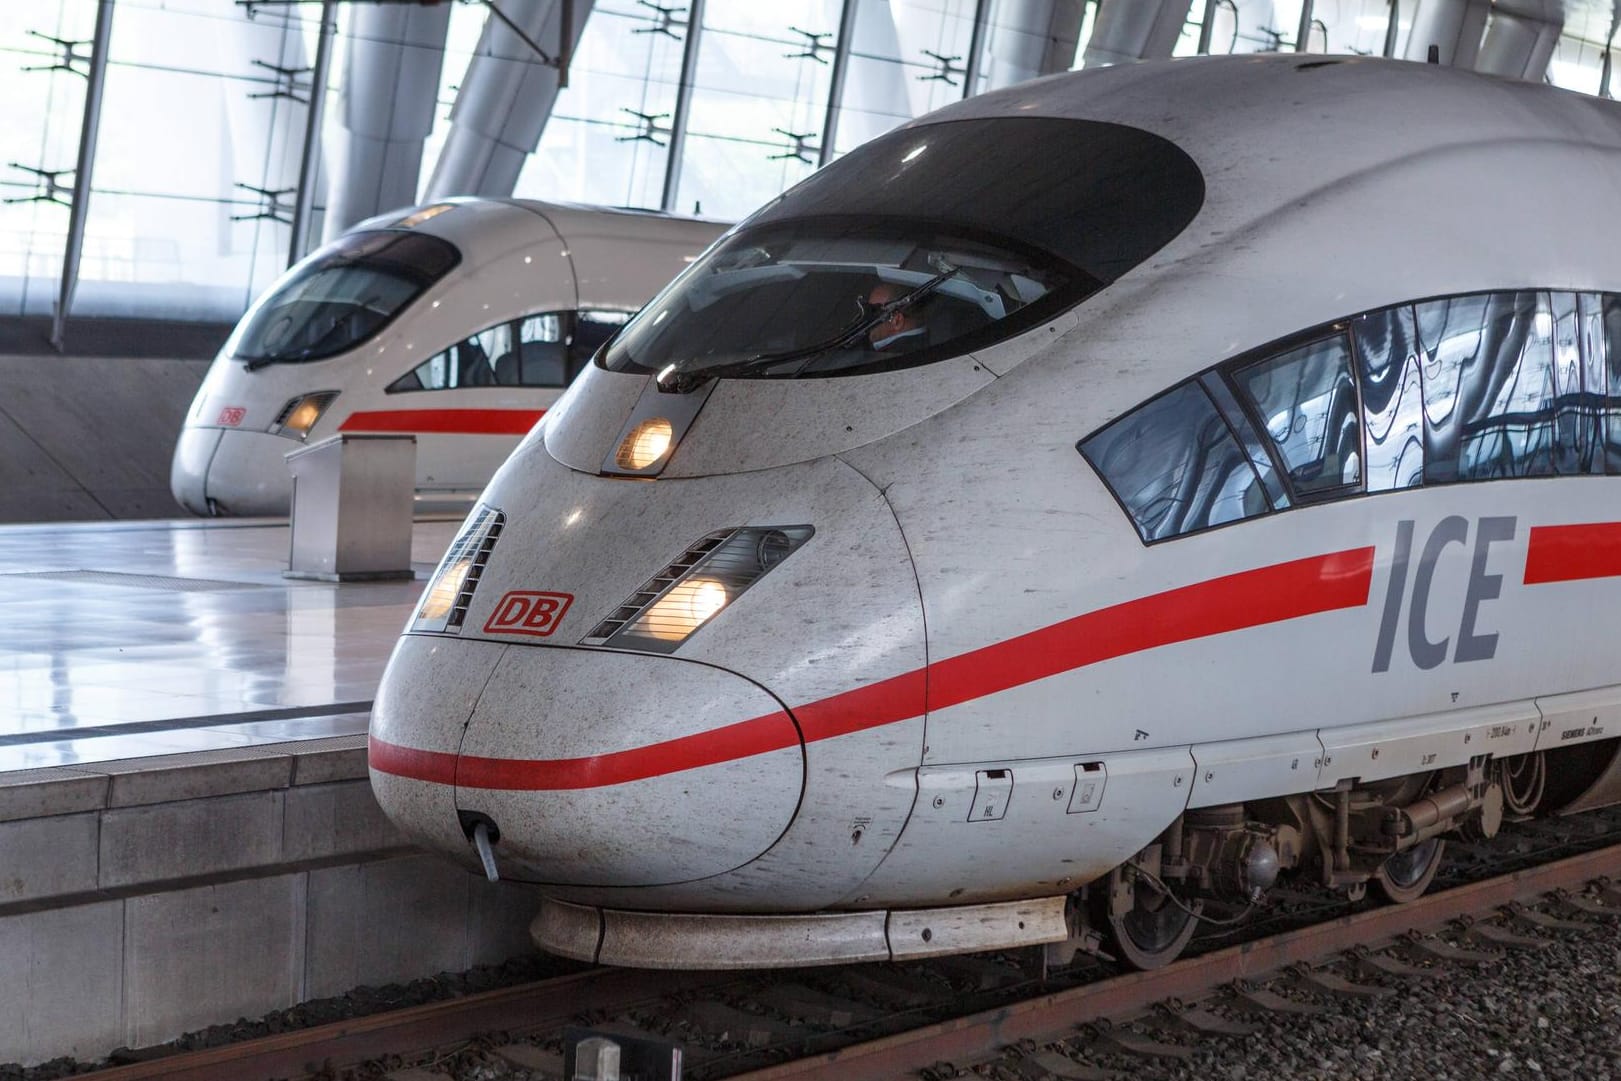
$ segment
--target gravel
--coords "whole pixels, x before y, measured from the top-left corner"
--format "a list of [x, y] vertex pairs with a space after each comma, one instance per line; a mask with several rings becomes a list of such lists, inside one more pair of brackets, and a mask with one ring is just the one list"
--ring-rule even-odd
[[[1481, 966], [1439, 965], [1425, 978], [1375, 980], [1362, 973], [1342, 973], [1361, 983], [1380, 982], [1399, 990], [1383, 999], [1321, 999], [1329, 1008], [1317, 1017], [1241, 1015], [1263, 1026], [1250, 1037], [1191, 1041], [1173, 1035], [1162, 1038], [1189, 1043], [1195, 1050], [1186, 1061], [1148, 1060], [1116, 1055], [1085, 1055], [1085, 1062], [1129, 1072], [1135, 1081], [1257, 1081], [1271, 1077], [1316, 1081], [1479, 1081], [1483, 1079], [1536, 1079], [1540, 1081], [1621, 1081], [1621, 927], [1597, 923], [1589, 933], [1562, 933], [1548, 949], [1508, 951], [1497, 963]], [[1297, 998], [1309, 998], [1281, 979], [1266, 985]]]

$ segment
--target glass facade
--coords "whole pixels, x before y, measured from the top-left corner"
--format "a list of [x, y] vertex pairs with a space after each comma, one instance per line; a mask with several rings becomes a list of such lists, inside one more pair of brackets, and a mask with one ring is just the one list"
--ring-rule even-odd
[[[1054, 0], [706, 0], [686, 108], [679, 107], [692, 0], [599, 0], [591, 5], [568, 77], [513, 194], [561, 201], [675, 210], [723, 219], [742, 217], [831, 160], [917, 116], [965, 97], [1080, 63], [1097, 20], [1097, 3], [1081, 5], [1077, 27]], [[233, 321], [287, 266], [321, 4], [268, 0], [249, 8], [230, 0], [115, 0], [94, 177], [73, 314]], [[9, 5], [0, 22], [0, 142], [0, 315], [50, 315], [59, 288], [98, 0], [33, 0]], [[1303, 0], [1191, 0], [1177, 55], [1195, 51], [1207, 9], [1213, 53], [1295, 49]], [[452, 104], [474, 58], [488, 10], [465, 0], [452, 3], [433, 126], [424, 144], [418, 190], [428, 181], [447, 137]], [[1573, 5], [1553, 53], [1547, 81], [1581, 92], [1600, 93], [1610, 14], [1598, 5]], [[1313, 0], [1309, 52], [1382, 53], [1390, 9], [1387, 0]], [[340, 2], [328, 87], [341, 86], [354, 8]], [[326, 187], [318, 168], [309, 236], [319, 239]], [[336, 92], [328, 94], [324, 123], [328, 142], [343, 120]], [[1397, 27], [1397, 55], [1405, 51], [1406, 22]], [[848, 52], [838, 49], [846, 10]], [[533, 11], [549, 10], [556, 0], [533, 0]]]

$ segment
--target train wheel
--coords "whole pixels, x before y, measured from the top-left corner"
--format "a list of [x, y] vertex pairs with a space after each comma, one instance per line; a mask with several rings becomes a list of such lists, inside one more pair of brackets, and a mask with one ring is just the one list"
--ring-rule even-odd
[[1374, 881], [1380, 893], [1388, 900], [1395, 903], [1405, 903], [1416, 899], [1426, 891], [1440, 866], [1445, 842], [1439, 838], [1433, 838], [1387, 858], [1375, 874]]
[[1200, 902], [1186, 903], [1174, 899], [1143, 875], [1132, 875], [1130, 909], [1123, 912], [1117, 910], [1122, 906], [1110, 904], [1111, 897], [1121, 890], [1122, 868], [1117, 868], [1092, 889], [1094, 926], [1107, 931], [1112, 951], [1132, 967], [1141, 970], [1155, 969], [1173, 961], [1187, 945], [1197, 927]]

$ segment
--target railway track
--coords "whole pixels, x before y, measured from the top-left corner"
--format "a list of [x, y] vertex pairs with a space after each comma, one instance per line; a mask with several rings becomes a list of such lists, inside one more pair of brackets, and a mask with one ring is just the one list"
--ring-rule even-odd
[[[1186, 1054], [1190, 1040], [1241, 1038], [1253, 1027], [1246, 1015], [1304, 1012], [1320, 999], [1376, 997], [1423, 969], [1477, 963], [1507, 950], [1538, 948], [1550, 934], [1590, 932], [1621, 912], [1621, 839], [1610, 836], [1600, 848], [1439, 890], [1407, 905], [1372, 908], [1321, 918], [1321, 903], [1304, 897], [1294, 918], [1318, 921], [1212, 949], [1155, 972], [1119, 975], [1093, 959], [1045, 978], [1018, 955], [953, 958], [910, 965], [868, 965], [774, 973], [662, 973], [601, 968], [538, 983], [98, 1071], [98, 1081], [377, 1077], [400, 1065], [434, 1063], [425, 1076], [475, 1076], [477, 1064], [493, 1060], [513, 1077], [561, 1077], [560, 1043], [564, 1027], [582, 1025], [614, 1035], [682, 1045], [686, 1077], [698, 1081], [792, 1081], [815, 1078], [866, 1081], [917, 1078], [1087, 1079], [1120, 1076], [1120, 1057], [1173, 1058]], [[1539, 828], [1498, 845], [1497, 861], [1524, 862], [1571, 840]], [[1491, 854], [1474, 851], [1458, 862], [1478, 874]]]

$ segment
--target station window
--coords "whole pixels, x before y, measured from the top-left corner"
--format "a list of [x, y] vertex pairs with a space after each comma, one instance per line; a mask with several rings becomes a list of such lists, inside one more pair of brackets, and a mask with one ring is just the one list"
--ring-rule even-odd
[[589, 360], [599, 346], [627, 321], [630, 312], [589, 311], [541, 313], [494, 325], [455, 344], [416, 366], [387, 387], [387, 393], [509, 386], [563, 388]]

